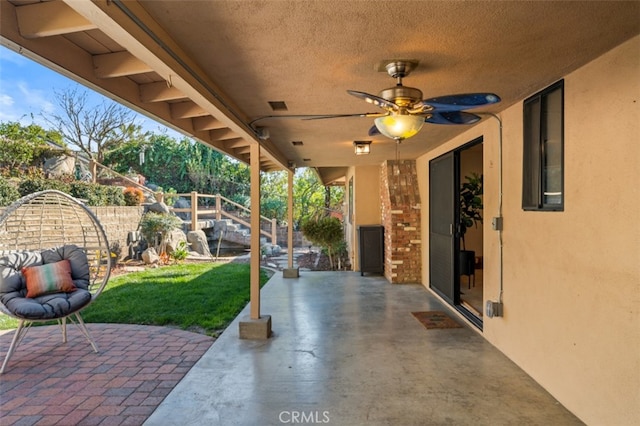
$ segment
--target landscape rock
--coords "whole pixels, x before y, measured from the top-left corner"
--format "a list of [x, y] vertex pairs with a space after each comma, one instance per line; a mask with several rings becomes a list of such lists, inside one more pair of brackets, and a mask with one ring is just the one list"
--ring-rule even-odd
[[196, 231], [189, 231], [187, 235], [187, 240], [190, 245], [192, 250], [202, 255], [211, 256], [211, 254], [208, 243], [206, 235], [201, 229]]
[[181, 229], [177, 229], [172, 231], [167, 235], [166, 240], [166, 252], [169, 254], [173, 253], [176, 249], [180, 246], [181, 242], [187, 243], [187, 236]]
[[156, 202], [148, 206], [148, 211], [150, 211], [156, 213], [165, 214], [169, 214], [170, 210], [168, 206], [163, 202]]
[[143, 252], [142, 255], [142, 260], [143, 260], [145, 264], [156, 264], [158, 263], [160, 259], [155, 249], [153, 248], [149, 248]]
[[[174, 208], [183, 209], [189, 209], [191, 208], [191, 204], [189, 200], [182, 198], [178, 198], [174, 204], [173, 205]], [[191, 220], [191, 213], [189, 212], [176, 212], [175, 214], [183, 220]]]
[[44, 164], [44, 171], [46, 176], [53, 177], [60, 176], [65, 174], [69, 174], [73, 175], [75, 171], [75, 159], [72, 157], [63, 155], [56, 157], [47, 159]]

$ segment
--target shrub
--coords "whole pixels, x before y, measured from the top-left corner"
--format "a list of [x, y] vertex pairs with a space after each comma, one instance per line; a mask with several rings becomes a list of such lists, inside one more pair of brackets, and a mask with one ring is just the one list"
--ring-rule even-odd
[[106, 205], [115, 206], [125, 206], [125, 201], [123, 193], [120, 187], [114, 186], [109, 186], [99, 185], [100, 191], [104, 194], [104, 198], [106, 201]]
[[175, 203], [180, 197], [172, 194], [177, 194], [177, 191], [173, 188], [169, 187], [164, 193], [164, 202], [169, 206], [173, 206]]
[[189, 254], [188, 244], [184, 241], [180, 241], [178, 245], [173, 251], [170, 256], [176, 261], [179, 262], [187, 258]]
[[124, 189], [123, 194], [125, 205], [130, 206], [139, 206], [144, 200], [144, 195], [143, 191], [137, 188], [132, 187], [128, 187]]
[[149, 247], [153, 246], [159, 255], [161, 256], [166, 254], [166, 239], [168, 235], [172, 230], [180, 228], [182, 226], [182, 222], [179, 218], [172, 214], [164, 214], [152, 212], [146, 212], [141, 220], [140, 227], [141, 232], [147, 242]]
[[344, 240], [344, 236], [342, 224], [337, 218], [328, 217], [317, 219], [311, 219], [304, 222], [301, 228], [303, 234], [309, 241], [326, 249], [331, 267], [333, 270], [333, 255]]
[[2, 178], [0, 181], [0, 206], [8, 206], [21, 197], [20, 193], [16, 187], [7, 179]]
[[104, 198], [100, 192], [99, 188], [95, 188], [96, 185], [84, 182], [78, 182], [70, 183], [70, 194], [74, 197], [85, 201], [86, 204], [90, 206], [95, 206], [104, 205]]
[[26, 195], [45, 190], [58, 190], [66, 193], [70, 193], [70, 186], [66, 183], [57, 180], [40, 178], [39, 176], [34, 178], [28, 178], [20, 182], [18, 189], [21, 196], [26, 196]]
[[20, 182], [18, 189], [20, 196], [25, 196], [29, 194], [45, 190], [58, 190], [66, 193], [74, 197], [85, 201], [88, 206], [120, 206], [125, 205], [124, 199], [121, 188], [77, 181], [69, 182], [69, 177], [63, 176], [58, 179], [46, 179], [36, 175], [34, 178], [30, 176]]

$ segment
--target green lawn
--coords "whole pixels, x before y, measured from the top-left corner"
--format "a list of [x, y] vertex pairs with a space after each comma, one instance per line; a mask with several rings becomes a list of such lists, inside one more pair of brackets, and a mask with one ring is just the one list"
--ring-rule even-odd
[[[220, 263], [200, 263], [168, 266], [112, 277], [102, 294], [82, 314], [84, 321], [91, 323], [117, 323], [171, 326], [215, 336], [231, 322], [249, 301], [250, 268], [248, 264]], [[17, 328], [17, 321], [0, 314], [0, 329]], [[261, 271], [260, 280], [262, 286], [266, 283], [269, 277], [265, 271]]]

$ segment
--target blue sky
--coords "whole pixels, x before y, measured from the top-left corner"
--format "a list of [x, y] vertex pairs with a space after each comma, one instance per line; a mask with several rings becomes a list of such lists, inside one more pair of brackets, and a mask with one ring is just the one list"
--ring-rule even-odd
[[[104, 101], [111, 102], [109, 99], [42, 65], [7, 48], [0, 46], [0, 122], [17, 121], [25, 125], [34, 123], [46, 128], [51, 128], [40, 115], [49, 114], [56, 109], [55, 93], [76, 87], [88, 93], [88, 103], [97, 105]], [[183, 136], [143, 116], [136, 113], [136, 123], [142, 125], [145, 130], [157, 133], [166, 132], [178, 140]]]

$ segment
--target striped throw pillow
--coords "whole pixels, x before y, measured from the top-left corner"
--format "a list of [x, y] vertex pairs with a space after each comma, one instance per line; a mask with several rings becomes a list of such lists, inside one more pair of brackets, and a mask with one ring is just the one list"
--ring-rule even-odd
[[24, 267], [21, 271], [26, 280], [27, 293], [26, 297], [30, 298], [34, 298], [44, 294], [62, 292], [70, 292], [77, 289], [73, 282], [71, 274], [71, 268], [69, 260], [63, 260], [58, 262], [38, 266]]

